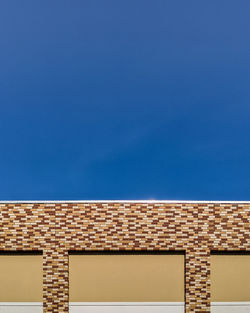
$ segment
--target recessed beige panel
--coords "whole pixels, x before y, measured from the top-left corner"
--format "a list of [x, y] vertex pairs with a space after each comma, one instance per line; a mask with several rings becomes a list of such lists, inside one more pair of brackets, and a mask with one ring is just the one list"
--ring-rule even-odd
[[70, 255], [69, 264], [69, 289], [70, 301], [75, 302], [139, 302], [184, 301], [184, 255]]
[[34, 255], [0, 255], [0, 302], [42, 302], [42, 256], [38, 255], [32, 256]]
[[212, 301], [224, 302], [243, 301], [250, 301], [250, 255], [211, 255], [211, 295]]

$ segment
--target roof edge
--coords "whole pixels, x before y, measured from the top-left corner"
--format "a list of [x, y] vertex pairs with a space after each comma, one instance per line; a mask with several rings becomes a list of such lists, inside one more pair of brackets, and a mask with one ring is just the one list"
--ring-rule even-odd
[[19, 203], [25, 203], [29, 204], [36, 203], [205, 203], [203, 204], [215, 203], [232, 204], [230, 203], [241, 204], [250, 204], [250, 200], [248, 201], [226, 201], [222, 200], [220, 201], [216, 200], [216, 201], [211, 200], [207, 201], [203, 200], [32, 200], [19, 200], [7, 201], [2, 200], [1, 199], [0, 204], [14, 203], [12, 204]]

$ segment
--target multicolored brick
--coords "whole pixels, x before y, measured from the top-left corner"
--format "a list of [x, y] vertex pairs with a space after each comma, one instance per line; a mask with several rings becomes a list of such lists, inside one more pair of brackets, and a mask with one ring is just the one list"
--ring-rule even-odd
[[185, 250], [185, 290], [186, 312], [210, 312], [210, 250], [225, 250], [250, 251], [250, 202], [243, 203], [193, 202], [104, 202], [89, 202], [58, 202], [0, 203], [0, 250], [10, 251], [21, 250], [43, 250], [43, 290], [44, 312], [68, 312], [68, 250], [77, 250], [100, 251], [107, 250], [149, 250]]

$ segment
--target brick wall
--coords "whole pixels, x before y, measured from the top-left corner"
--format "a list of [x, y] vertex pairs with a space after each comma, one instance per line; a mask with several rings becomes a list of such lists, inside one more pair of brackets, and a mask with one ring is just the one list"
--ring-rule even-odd
[[0, 250], [8, 251], [19, 250], [43, 250], [43, 292], [44, 312], [68, 312], [68, 250], [75, 250], [171, 250], [185, 250], [185, 290], [186, 312], [210, 312], [210, 250], [235, 250], [250, 251], [250, 203], [195, 203], [182, 202], [178, 203], [160, 202], [107, 202], [94, 202], [8, 203], [0, 203]]

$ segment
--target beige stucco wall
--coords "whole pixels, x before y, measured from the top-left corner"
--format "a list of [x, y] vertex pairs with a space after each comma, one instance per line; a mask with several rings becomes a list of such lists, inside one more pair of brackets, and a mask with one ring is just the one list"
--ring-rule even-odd
[[[70, 296], [70, 301], [119, 301], [184, 301], [184, 256], [178, 255], [71, 255], [69, 260]], [[42, 301], [42, 256], [38, 256], [24, 255], [20, 256], [6, 255], [0, 255], [0, 302], [25, 302]], [[212, 301], [250, 301], [250, 255], [211, 255], [211, 291]]]
[[42, 302], [42, 255], [0, 255], [0, 302]]
[[111, 301], [117, 302], [164, 301], [184, 301], [184, 255], [71, 255], [69, 258], [69, 291], [70, 301], [81, 302], [99, 302]]
[[211, 255], [211, 295], [212, 301], [230, 302], [231, 301], [250, 301], [250, 255]]

